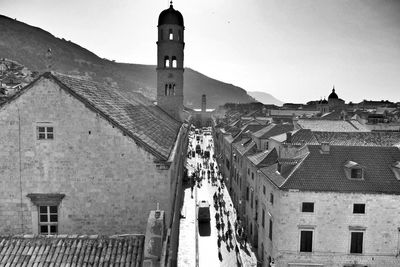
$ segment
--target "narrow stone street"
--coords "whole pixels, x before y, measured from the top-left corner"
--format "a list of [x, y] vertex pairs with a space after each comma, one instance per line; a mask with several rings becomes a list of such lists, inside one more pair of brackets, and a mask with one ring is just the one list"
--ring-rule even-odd
[[[211, 135], [197, 134], [193, 134], [189, 141], [189, 157], [187, 163], [189, 182], [189, 186], [185, 189], [184, 202], [182, 209], [182, 217], [180, 223], [180, 232], [178, 256], [178, 266], [252, 266], [251, 262], [255, 262], [255, 259], [242, 251], [236, 241], [235, 227], [236, 214], [225, 186], [221, 183], [222, 179], [218, 172], [217, 165], [214, 159], [214, 145]], [[210, 221], [198, 223], [196, 209], [196, 204], [202, 200], [207, 201], [210, 205]], [[196, 146], [199, 153], [194, 153], [191, 151], [196, 151]], [[209, 151], [209, 158], [206, 152], [204, 151]]]

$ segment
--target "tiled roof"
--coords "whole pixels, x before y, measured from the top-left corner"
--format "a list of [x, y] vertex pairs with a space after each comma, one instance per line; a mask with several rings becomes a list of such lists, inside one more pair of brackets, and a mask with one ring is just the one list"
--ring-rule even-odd
[[173, 149], [181, 124], [155, 105], [149, 101], [139, 93], [131, 92], [129, 98], [118, 93], [115, 88], [81, 78], [73, 77], [57, 73], [52, 73], [50, 77], [52, 77], [63, 87], [71, 92], [76, 97], [87, 103], [97, 111], [118, 126], [125, 132], [162, 160], [167, 160], [172, 149]]
[[256, 138], [265, 139], [267, 139], [271, 137], [272, 136], [274, 136], [291, 131], [295, 128], [294, 127], [293, 124], [286, 123], [282, 123], [280, 124], [271, 124], [261, 129], [253, 134]]
[[256, 147], [256, 143], [249, 138], [244, 138], [239, 141], [233, 144], [233, 145], [240, 154], [243, 155], [252, 149]]
[[[308, 146], [309, 153], [306, 157], [288, 177], [285, 183], [283, 184], [282, 189], [295, 189], [313, 191], [328, 191], [351, 192], [374, 193], [400, 194], [400, 181], [396, 179], [394, 174], [390, 167], [393, 163], [400, 160], [400, 149], [396, 147], [350, 146], [330, 146], [330, 153], [321, 153], [320, 146], [313, 146]], [[352, 180], [347, 178], [344, 165], [349, 161], [353, 161], [364, 167], [364, 180]]]
[[311, 131], [312, 130], [306, 129], [297, 129], [299, 130], [292, 131], [291, 144], [295, 145], [314, 144], [318, 144], [318, 142], [316, 138]]
[[365, 126], [361, 124], [355, 120], [333, 120], [313, 119], [298, 119], [297, 124], [303, 129], [309, 129], [312, 131], [338, 132], [370, 132], [370, 130]]
[[46, 236], [20, 235], [22, 236], [5, 237], [0, 235], [0, 266], [24, 266], [28, 267], [33, 266], [142, 266], [143, 257], [144, 239], [144, 235], [130, 235], [106, 237], [88, 236], [69, 236], [65, 235], [51, 236]]
[[252, 122], [248, 124], [247, 124], [240, 129], [244, 132], [249, 131], [253, 133], [254, 132], [256, 132], [265, 127], [265, 125], [262, 125], [258, 122]]
[[283, 184], [285, 180], [277, 171], [277, 164], [275, 164], [270, 166], [261, 168], [260, 170], [264, 175], [265, 176], [274, 184], [278, 187], [279, 187]]
[[262, 167], [269, 166], [276, 163], [278, 158], [278, 155], [276, 150], [274, 147], [274, 149], [270, 151], [266, 150], [252, 155], [249, 155], [248, 158], [254, 165], [258, 167]]
[[400, 142], [400, 132], [313, 132], [313, 134], [319, 143], [324, 142], [328, 142], [332, 145], [351, 146], [393, 146]]
[[298, 116], [303, 116], [308, 117], [316, 114], [320, 111], [316, 110], [297, 110], [299, 109], [293, 110], [294, 109], [289, 110], [279, 109], [280, 110], [275, 109], [271, 109], [269, 112], [269, 115], [272, 116], [285, 116], [289, 117]]

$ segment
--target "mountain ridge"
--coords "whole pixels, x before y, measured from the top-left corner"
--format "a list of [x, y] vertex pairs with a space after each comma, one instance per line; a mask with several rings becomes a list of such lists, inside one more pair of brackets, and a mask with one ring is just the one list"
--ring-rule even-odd
[[251, 96], [259, 102], [260, 102], [267, 105], [269, 104], [273, 104], [279, 106], [281, 106], [285, 103], [280, 100], [276, 98], [270, 94], [265, 92], [257, 91], [250, 91], [252, 92], [247, 91], [247, 94]]
[[[122, 93], [132, 90], [139, 92], [152, 100], [156, 99], [156, 65], [151, 65], [128, 63], [120, 63], [103, 58], [76, 43], [55, 36], [45, 30], [8, 17], [0, 14], [0, 57], [18, 61], [32, 71], [45, 72], [50, 61], [46, 57], [46, 51], [50, 48], [52, 52], [51, 63], [51, 70], [73, 75], [82, 75], [99, 82], [108, 83], [119, 87]], [[201, 94], [207, 94], [207, 108], [215, 108], [226, 103], [247, 103], [256, 101], [242, 88], [207, 76], [186, 66], [184, 74], [184, 105], [193, 108], [199, 108], [201, 104]]]

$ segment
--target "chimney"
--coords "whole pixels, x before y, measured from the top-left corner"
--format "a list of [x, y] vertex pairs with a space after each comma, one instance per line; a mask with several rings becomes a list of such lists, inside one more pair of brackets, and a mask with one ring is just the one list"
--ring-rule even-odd
[[329, 142], [321, 142], [321, 152], [324, 154], [329, 154], [330, 150], [330, 146]]
[[293, 116], [292, 120], [295, 131], [296, 129], [300, 129], [301, 128], [298, 124], [298, 117], [297, 116]]
[[286, 143], [292, 143], [292, 133], [291, 132], [287, 132], [286, 135]]

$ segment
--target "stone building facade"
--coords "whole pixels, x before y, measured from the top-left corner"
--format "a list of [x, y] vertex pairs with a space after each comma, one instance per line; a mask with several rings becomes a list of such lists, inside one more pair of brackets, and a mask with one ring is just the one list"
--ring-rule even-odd
[[[265, 267], [272, 262], [277, 266], [399, 266], [400, 222], [400, 209], [397, 204], [400, 196], [400, 150], [395, 147], [343, 146], [331, 146], [327, 144], [305, 146], [308, 151], [293, 157], [285, 158], [279, 157], [276, 163], [260, 169], [258, 176], [259, 190], [258, 198], [260, 202], [258, 210], [260, 217], [258, 221], [258, 254]], [[270, 200], [273, 193], [273, 201]]]
[[2, 149], [0, 175], [0, 232], [8, 234], [26, 233], [59, 234], [100, 234], [145, 233], [148, 213], [158, 207], [166, 211], [167, 227], [172, 227], [175, 206], [180, 202], [176, 197], [183, 171], [182, 151], [186, 149], [186, 128], [153, 104], [142, 99], [128, 99], [103, 85], [89, 81], [64, 75], [46, 73], [0, 107], [0, 140]]

